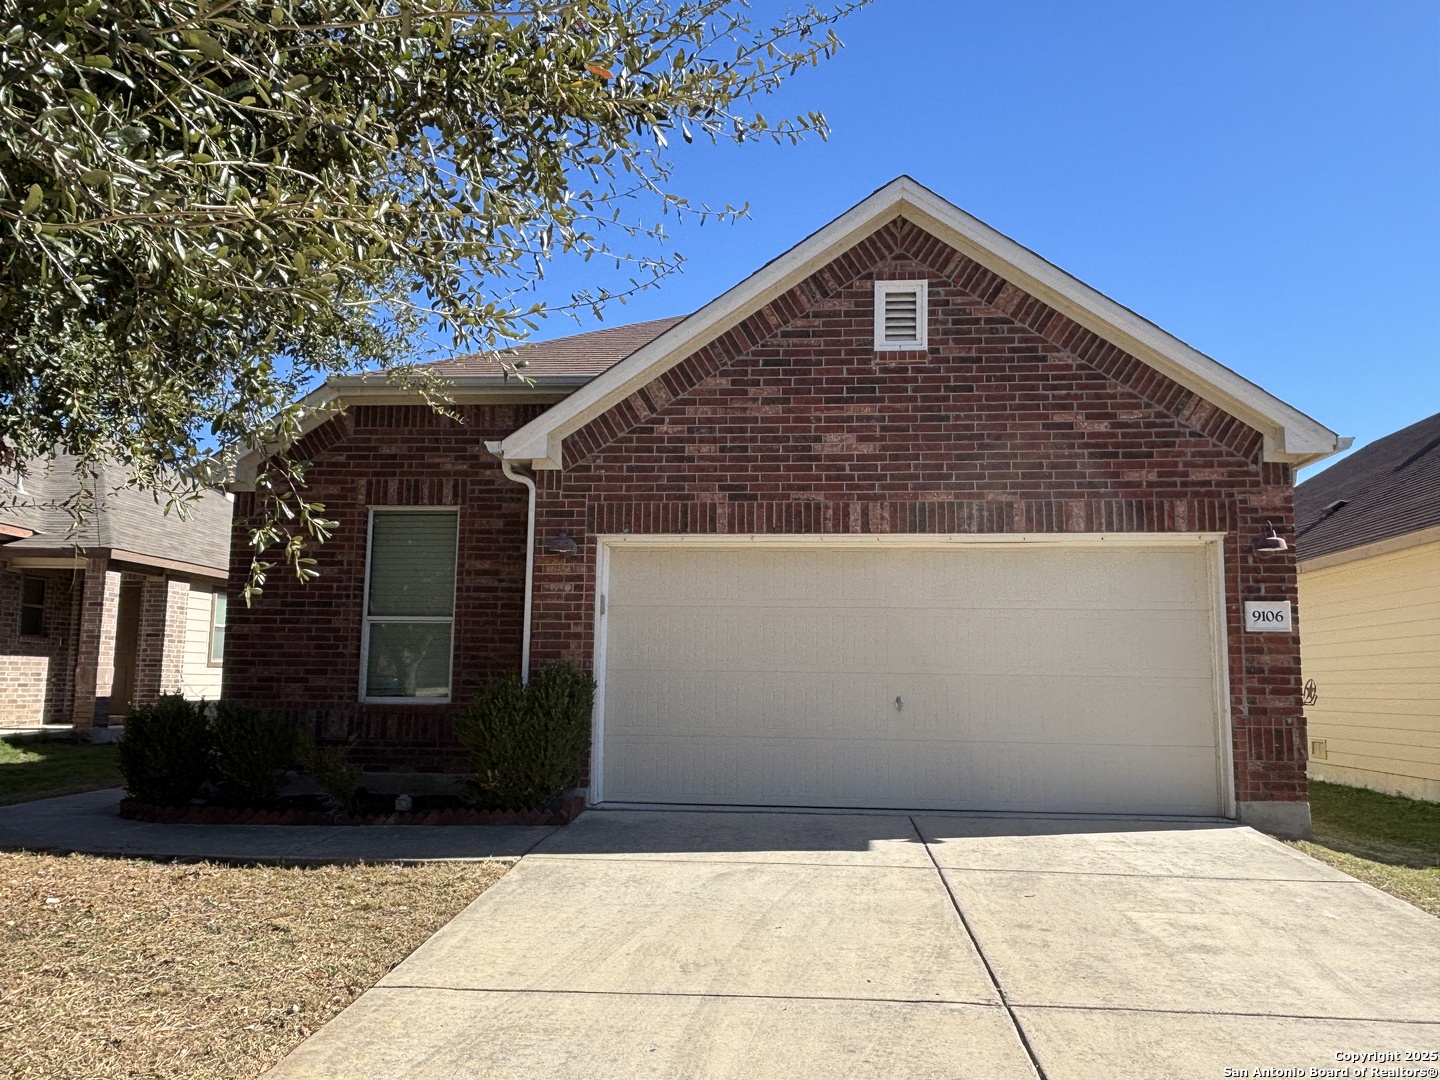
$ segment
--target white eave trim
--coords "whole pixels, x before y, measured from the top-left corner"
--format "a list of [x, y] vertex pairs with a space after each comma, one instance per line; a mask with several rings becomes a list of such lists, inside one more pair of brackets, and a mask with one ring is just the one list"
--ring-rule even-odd
[[[417, 392], [391, 382], [384, 376], [359, 375], [332, 378], [301, 401], [302, 412], [299, 437], [303, 437], [355, 404], [380, 405], [410, 405], [423, 403]], [[551, 404], [560, 401], [591, 381], [593, 376], [545, 376], [525, 382], [518, 378], [493, 375], [465, 375], [446, 378], [444, 385], [456, 404], [504, 403], [509, 404]], [[234, 474], [224, 485], [228, 491], [252, 489], [261, 461], [283, 448], [276, 442], [250, 450], [239, 456]]]
[[1090, 287], [907, 177], [901, 177], [884, 187], [504, 440], [503, 457], [541, 469], [563, 468], [563, 439], [714, 339], [895, 218], [903, 216], [998, 275], [1263, 433], [1265, 460], [1288, 462], [1298, 467], [1318, 461], [1344, 448], [1345, 441], [1316, 421]]
[[1407, 550], [1412, 548], [1440, 542], [1440, 526], [1431, 526], [1411, 532], [1308, 559], [1298, 558], [1297, 571], [1302, 574]]

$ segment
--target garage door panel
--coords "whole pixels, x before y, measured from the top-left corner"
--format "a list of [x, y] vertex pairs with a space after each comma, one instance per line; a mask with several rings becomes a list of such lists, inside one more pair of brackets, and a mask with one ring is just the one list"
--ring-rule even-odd
[[[1201, 560], [1185, 549], [1126, 549], [1126, 589], [1117, 595], [1113, 573], [1105, 564], [1088, 561], [1078, 549], [1061, 547], [1043, 550], [1016, 544], [1013, 549], [990, 548], [979, 558], [964, 545], [938, 549], [902, 550], [882, 547], [844, 551], [844, 561], [817, 561], [813, 547], [802, 545], [787, 549], [752, 547], [706, 551], [704, 562], [664, 558], [652, 560], [660, 549], [615, 550], [612, 560], [612, 578], [628, 569], [622, 562], [645, 568], [627, 581], [626, 599], [633, 603], [683, 607], [695, 603], [745, 603], [759, 596], [779, 606], [811, 607], [817, 596], [831, 596], [839, 606], [875, 607], [905, 594], [918, 604], [944, 607], [975, 603], [996, 607], [1100, 607], [1115, 606], [1208, 608], [1209, 577]], [[924, 581], [927, 588], [917, 593], [915, 582]]]
[[1032, 744], [895, 743], [859, 740], [823, 745], [806, 741], [777, 753], [773, 740], [666, 736], [622, 737], [607, 742], [607, 782], [624, 793], [611, 801], [769, 805], [1018, 811], [1063, 807], [1066, 812], [1155, 813], [1157, 804], [1175, 814], [1214, 814], [1214, 783], [1205, 775], [1213, 764], [1211, 747], [1172, 748], [1120, 761], [1103, 746], [1071, 748], [1071, 768], [1058, 772], [1045, 748]]
[[[1087, 674], [1128, 674], [1141, 667], [1153, 675], [1183, 677], [1195, 671], [1195, 657], [1211, 647], [1208, 620], [1193, 613], [1105, 610], [1005, 611], [873, 610], [825, 607], [823, 618], [816, 618], [816, 609], [778, 608], [760, 604], [700, 609], [624, 604], [617, 600], [611, 617], [607, 663], [613, 671], [654, 672], [694, 670], [843, 672], [992, 673], [1039, 677], [1057, 670], [1082, 670]], [[1074, 655], [1073, 644], [1081, 636], [1089, 639], [1082, 658]]]
[[725, 803], [1215, 813], [1219, 807], [1213, 625], [1204, 549], [953, 547], [933, 549], [612, 548], [609, 574], [604, 701], [604, 789], [607, 800]]
[[[663, 732], [697, 737], [713, 732], [718, 714], [725, 717], [724, 731], [739, 736], [763, 738], [782, 732], [792, 738], [880, 738], [904, 742], [935, 739], [1110, 745], [1117, 742], [1116, 717], [1154, 717], [1153, 722], [1124, 729], [1125, 745], [1214, 745], [1213, 684], [1209, 679], [1062, 677], [1018, 678], [991, 675], [941, 676], [894, 676], [882, 682], [865, 672], [840, 672], [819, 681], [806, 672], [672, 673], [623, 680], [607, 694], [607, 732], [636, 736]], [[903, 698], [903, 709], [895, 708], [895, 697]]]

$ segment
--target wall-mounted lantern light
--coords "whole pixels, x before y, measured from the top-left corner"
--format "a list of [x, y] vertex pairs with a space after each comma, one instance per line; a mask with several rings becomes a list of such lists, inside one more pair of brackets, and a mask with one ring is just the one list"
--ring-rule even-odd
[[1266, 530], [1255, 540], [1254, 549], [1259, 554], [1273, 554], [1290, 550], [1287, 542], [1279, 535], [1271, 522], [1267, 521]]
[[567, 557], [575, 555], [578, 550], [578, 545], [566, 532], [545, 542], [545, 549], [546, 553]]

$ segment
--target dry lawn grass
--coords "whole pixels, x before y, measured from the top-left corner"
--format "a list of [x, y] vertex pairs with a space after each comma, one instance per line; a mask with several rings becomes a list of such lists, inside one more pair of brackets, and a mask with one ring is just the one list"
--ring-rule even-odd
[[0, 947], [4, 961], [0, 991], [0, 1078], [83, 1080], [256, 1077], [381, 977], [505, 872], [505, 864], [447, 863], [408, 867], [385, 865], [293, 869], [166, 864], [129, 860], [0, 853]]
[[1313, 840], [1292, 842], [1308, 854], [1428, 912], [1440, 917], [1440, 804], [1314, 780], [1310, 785]]
[[1440, 918], [1440, 868], [1416, 868], [1368, 859], [1315, 842], [1297, 841], [1293, 844], [1311, 856]]

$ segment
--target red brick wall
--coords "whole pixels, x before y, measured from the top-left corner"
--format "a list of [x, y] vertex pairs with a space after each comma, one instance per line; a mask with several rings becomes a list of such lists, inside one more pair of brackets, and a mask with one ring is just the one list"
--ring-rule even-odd
[[[1300, 706], [1298, 635], [1242, 633], [1241, 600], [1295, 598], [1294, 557], [1256, 557], [1251, 544], [1268, 519], [1287, 536], [1292, 523], [1292, 477], [1288, 466], [1260, 463], [1261, 435], [919, 230], [901, 222], [885, 228], [567, 439], [565, 471], [540, 473], [540, 541], [564, 531], [582, 543], [579, 556], [537, 564], [534, 655], [589, 663], [593, 645], [595, 533], [700, 533], [1224, 531], [1236, 788], [1239, 801], [1305, 799], [1304, 721]], [[929, 350], [921, 354], [874, 354], [873, 280], [924, 276], [930, 283]]]
[[22, 572], [0, 573], [0, 726], [35, 726], [44, 723], [69, 723], [72, 703], [76, 637], [78, 630], [82, 576], [79, 572], [64, 570], [23, 571], [24, 577], [35, 576], [47, 580], [43, 636], [22, 636], [19, 632]]
[[136, 656], [134, 705], [152, 704], [162, 693], [177, 693], [182, 687], [189, 583], [184, 580], [126, 574], [125, 583], [133, 581], [140, 585], [140, 610]]
[[77, 731], [108, 725], [110, 695], [113, 681], [118, 607], [122, 576], [121, 572], [109, 568], [108, 560], [103, 558], [88, 559], [82, 586], [76, 637], [72, 721]]
[[[1251, 545], [1267, 520], [1292, 535], [1290, 467], [1260, 462], [1260, 434], [903, 221], [880, 231], [566, 440], [566, 470], [540, 473], [539, 545], [565, 531], [582, 545], [578, 556], [537, 558], [534, 656], [591, 663], [596, 535], [617, 532], [703, 533], [1224, 531], [1236, 796], [1241, 800], [1303, 800], [1306, 790], [1297, 635], [1242, 633], [1241, 599], [1295, 599], [1293, 556], [1258, 558]], [[451, 504], [461, 506], [461, 565], [456, 628], [455, 694], [463, 702], [486, 671], [517, 664], [523, 566], [524, 491], [503, 478], [480, 444], [511, 431], [540, 410], [472, 408], [461, 426], [417, 408], [364, 408], [311, 436], [311, 491], [341, 526], [320, 552], [322, 579], [302, 589], [276, 569], [257, 608], [232, 610], [225, 676], [228, 695], [293, 709], [330, 737], [356, 736], [362, 761], [397, 768], [462, 768], [443, 708], [356, 706], [366, 504]], [[930, 346], [926, 353], [876, 356], [871, 339], [874, 278], [916, 276], [930, 280]], [[236, 530], [234, 580], [248, 570], [248, 547], [242, 525]]]
[[[303, 586], [279, 564], [270, 572], [261, 598], [248, 610], [238, 592], [249, 571], [250, 550], [246, 519], [253, 511], [251, 495], [237, 496], [224, 674], [224, 696], [288, 711], [326, 740], [356, 739], [353, 755], [368, 768], [398, 771], [464, 770], [467, 762], [454, 738], [450, 717], [493, 672], [518, 669], [524, 580], [526, 490], [504, 477], [483, 442], [503, 437], [543, 411], [543, 405], [464, 407], [460, 424], [420, 406], [363, 406], [309, 435], [300, 452], [312, 461], [306, 496], [326, 504], [326, 515], [339, 523], [333, 538], [315, 550], [320, 578]], [[367, 506], [454, 505], [460, 510], [452, 706], [360, 705], [358, 696]]]

